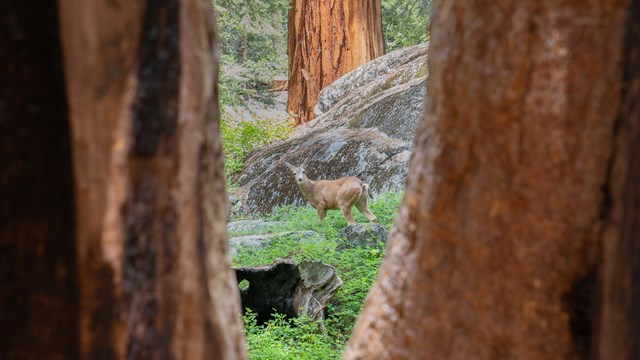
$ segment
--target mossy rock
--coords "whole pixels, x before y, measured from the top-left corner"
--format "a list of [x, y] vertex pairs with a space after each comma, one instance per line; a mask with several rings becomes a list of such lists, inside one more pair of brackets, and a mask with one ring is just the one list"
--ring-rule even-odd
[[353, 248], [361, 248], [377, 246], [379, 242], [386, 243], [388, 236], [387, 231], [381, 226], [377, 224], [354, 224], [346, 227], [341, 230], [338, 235], [341, 239], [339, 245], [337, 246], [337, 250], [341, 250]]

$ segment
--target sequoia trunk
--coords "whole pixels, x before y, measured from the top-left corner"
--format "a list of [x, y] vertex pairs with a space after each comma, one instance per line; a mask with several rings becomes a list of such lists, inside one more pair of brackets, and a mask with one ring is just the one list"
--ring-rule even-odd
[[0, 359], [73, 359], [77, 357], [78, 338], [77, 323], [77, 289], [75, 283], [74, 199], [69, 127], [55, 3], [47, 0], [38, 0], [33, 2], [5, 1], [0, 3], [0, 32], [4, 35], [0, 41], [0, 158], [0, 319]]
[[638, 175], [640, 80], [638, 76], [638, 1], [576, 1], [456, 0], [437, 2], [432, 23], [427, 114], [417, 137], [415, 152], [411, 161], [406, 191], [380, 273], [354, 331], [344, 359], [480, 358], [569, 359], [593, 357], [600, 359], [630, 359], [638, 357], [640, 254]]
[[384, 53], [380, 0], [292, 0], [289, 12], [288, 29], [289, 80], [288, 85], [288, 111], [295, 117], [297, 125], [307, 122], [313, 118], [313, 109], [320, 90], [344, 74]]
[[213, 8], [205, 0], [172, 0], [117, 2], [76, 0], [58, 0], [59, 26], [55, 3], [36, 7], [11, 5], [7, 11], [5, 34], [13, 41], [2, 52], [10, 62], [1, 74], [7, 74], [11, 91], [0, 93], [0, 98], [10, 106], [0, 122], [3, 137], [0, 148], [3, 164], [0, 188], [2, 199], [1, 266], [3, 282], [0, 312], [9, 316], [1, 335], [3, 358], [95, 359], [102, 358], [236, 359], [246, 357], [241, 333], [239, 295], [229, 262], [226, 229], [227, 210], [217, 103], [217, 67], [214, 54]]
[[602, 262], [599, 267], [598, 302], [601, 306], [597, 310], [596, 314], [593, 349], [597, 359], [640, 359], [640, 111], [640, 20], [640, 0], [633, 0], [630, 6], [623, 48], [623, 70], [620, 90], [622, 95], [614, 129], [614, 142], [612, 146], [612, 159], [609, 165], [605, 196], [606, 224], [601, 236], [602, 252]]

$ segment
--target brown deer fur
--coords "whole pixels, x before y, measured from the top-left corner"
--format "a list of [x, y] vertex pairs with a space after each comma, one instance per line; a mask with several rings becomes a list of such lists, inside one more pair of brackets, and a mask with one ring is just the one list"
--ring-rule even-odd
[[326, 214], [326, 210], [341, 210], [349, 225], [356, 224], [350, 209], [354, 206], [371, 222], [377, 223], [377, 218], [372, 214], [368, 208], [369, 186], [355, 177], [346, 177], [334, 180], [319, 180], [315, 181], [308, 178], [305, 173], [304, 166], [306, 162], [298, 167], [292, 165], [285, 161], [284, 163], [294, 174], [296, 182], [303, 195], [318, 212], [318, 222], [322, 221]]

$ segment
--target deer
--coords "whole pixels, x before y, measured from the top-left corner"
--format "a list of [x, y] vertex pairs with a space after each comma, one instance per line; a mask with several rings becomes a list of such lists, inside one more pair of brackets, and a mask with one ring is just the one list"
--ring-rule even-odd
[[371, 197], [369, 185], [364, 183], [356, 177], [345, 177], [334, 180], [310, 180], [305, 173], [306, 159], [301, 166], [295, 166], [285, 161], [282, 162], [293, 172], [295, 180], [302, 194], [317, 211], [318, 223], [322, 222], [326, 215], [326, 210], [336, 210], [340, 208], [349, 226], [356, 223], [352, 215], [351, 209], [355, 205], [358, 210], [371, 222], [377, 224], [377, 219], [371, 212], [368, 207], [368, 198]]

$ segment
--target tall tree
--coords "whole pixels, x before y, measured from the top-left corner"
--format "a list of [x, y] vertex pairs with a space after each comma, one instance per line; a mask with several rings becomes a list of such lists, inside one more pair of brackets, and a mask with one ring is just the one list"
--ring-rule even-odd
[[267, 91], [275, 76], [280, 76], [287, 73], [287, 16], [290, 0], [220, 0], [215, 2], [215, 6], [219, 28], [220, 59], [222, 74], [220, 81], [220, 100], [223, 105], [240, 105], [250, 98], [265, 102], [271, 102], [273, 94]]
[[297, 124], [308, 122], [313, 118], [313, 112], [319, 92], [326, 86], [344, 74], [384, 53], [380, 0], [292, 0], [289, 12], [288, 55], [289, 59], [288, 110], [296, 119]]
[[0, 93], [2, 137], [0, 141], [2, 207], [0, 211], [0, 274], [3, 280], [0, 292], [0, 313], [4, 314], [0, 338], [1, 358], [52, 358], [56, 359], [141, 358], [229, 359], [245, 357], [241, 336], [239, 298], [229, 265], [226, 223], [227, 216], [217, 102], [217, 67], [213, 50], [215, 34], [210, 3], [204, 0], [173, 0], [124, 2], [61, 0], [34, 7], [11, 2], [2, 5], [4, 38], [1, 42], [3, 89]]
[[233, 56], [235, 60], [244, 64], [248, 60], [250, 51], [256, 57], [265, 58], [272, 61], [275, 55], [280, 53], [285, 54], [286, 50], [286, 35], [288, 0], [219, 0], [214, 3], [218, 18], [218, 22], [220, 26], [220, 44], [222, 52]]
[[436, 2], [432, 25], [428, 108], [410, 165], [406, 191], [380, 273], [355, 328], [344, 359], [482, 358], [571, 359], [637, 359], [640, 355], [640, 236], [640, 71], [640, 0], [576, 1], [456, 0]]
[[75, 359], [78, 353], [77, 306], [77, 287], [75, 281], [74, 201], [70, 133], [60, 50], [55, 1], [40, 0], [35, 2], [7, 1], [0, 3], [0, 30], [4, 35], [0, 41], [0, 160], [0, 323], [0, 359]]

